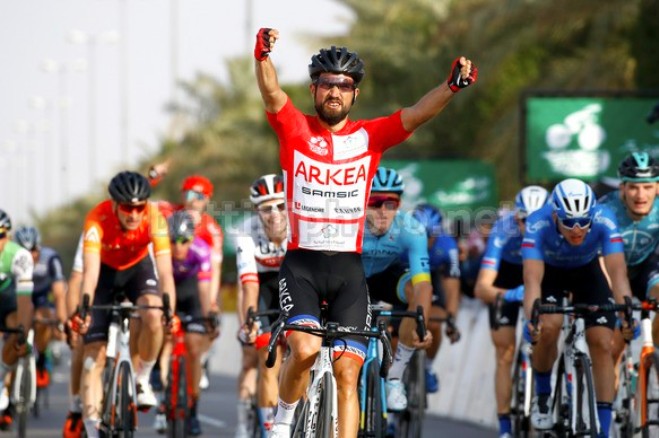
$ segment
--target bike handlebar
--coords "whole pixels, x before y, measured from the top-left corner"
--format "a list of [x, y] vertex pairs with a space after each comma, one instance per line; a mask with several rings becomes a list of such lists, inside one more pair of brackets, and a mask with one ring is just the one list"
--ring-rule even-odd
[[625, 320], [631, 328], [632, 322], [632, 311], [634, 307], [632, 303], [631, 297], [624, 297], [625, 303], [621, 304], [605, 303], [607, 304], [592, 304], [578, 303], [565, 306], [549, 304], [542, 304], [539, 298], [534, 301], [531, 313], [530, 324], [537, 328], [540, 314], [569, 314], [581, 316], [597, 312], [624, 312]]
[[[417, 321], [416, 332], [421, 342], [426, 337], [426, 328], [424, 315], [422, 306], [417, 306], [416, 311], [399, 310], [376, 308], [372, 308], [373, 315], [376, 319], [381, 316], [385, 317], [402, 318], [408, 317], [413, 318]], [[453, 322], [447, 319], [447, 324], [453, 325]]]
[[279, 317], [271, 327], [271, 337], [267, 349], [268, 354], [266, 361], [266, 365], [269, 369], [273, 367], [277, 357], [277, 341], [282, 331], [287, 330], [298, 331], [326, 338], [342, 338], [348, 336], [362, 336], [370, 338], [378, 338], [383, 346], [383, 357], [380, 369], [380, 375], [385, 378], [392, 363], [393, 357], [389, 336], [386, 325], [383, 321], [378, 321], [378, 331], [366, 330], [355, 330], [343, 331], [341, 326], [336, 323], [330, 322], [326, 323], [325, 327], [316, 327], [287, 324], [288, 312], [282, 310]]

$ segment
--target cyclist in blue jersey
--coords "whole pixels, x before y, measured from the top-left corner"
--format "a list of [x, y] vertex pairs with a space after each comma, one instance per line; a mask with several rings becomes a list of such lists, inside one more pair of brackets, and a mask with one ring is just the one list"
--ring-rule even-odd
[[[426, 233], [424, 227], [410, 215], [406, 215], [398, 211], [404, 187], [403, 180], [395, 170], [379, 166], [376, 172], [372, 184], [371, 193], [367, 204], [366, 221], [364, 233], [362, 259], [371, 301], [381, 300], [392, 304], [407, 303], [410, 310], [416, 309], [417, 305], [423, 305], [426, 321], [431, 304], [432, 291]], [[399, 331], [399, 341], [392, 366], [389, 372], [386, 383], [388, 408], [393, 411], [403, 411], [408, 405], [402, 378], [405, 369], [415, 349], [428, 347], [432, 339], [429, 331], [425, 340], [419, 340], [415, 332], [416, 323], [411, 318], [405, 318], [401, 323]], [[407, 253], [409, 265], [409, 287], [403, 281], [408, 268], [400, 262], [403, 253]]]
[[[516, 195], [514, 211], [509, 212], [497, 220], [490, 235], [475, 286], [475, 296], [489, 305], [491, 337], [496, 352], [495, 373], [495, 392], [499, 425], [499, 437], [511, 437], [512, 429], [510, 413], [510, 406], [512, 394], [512, 384], [511, 369], [515, 353], [516, 329], [518, 318], [519, 304], [523, 299], [524, 287], [521, 249], [526, 219], [530, 214], [544, 206], [548, 199], [548, 191], [539, 186], [529, 186], [524, 188]], [[493, 305], [498, 294], [502, 294], [504, 301], [499, 322], [495, 321], [496, 313]]]
[[[641, 301], [651, 296], [659, 299], [659, 255], [656, 253], [659, 241], [659, 201], [657, 195], [659, 176], [659, 164], [645, 152], [634, 152], [625, 158], [618, 167], [618, 176], [621, 182], [618, 189], [602, 197], [599, 202], [612, 210], [616, 218], [624, 243], [625, 258], [628, 269], [628, 275], [633, 295]], [[659, 319], [655, 318], [653, 326], [653, 336], [655, 342], [659, 341]], [[617, 341], [616, 350], [620, 353], [624, 347], [624, 343]]]
[[[608, 207], [597, 204], [594, 193], [588, 185], [577, 179], [566, 179], [554, 187], [550, 203], [529, 216], [522, 245], [524, 280], [524, 306], [525, 316], [529, 321], [534, 300], [540, 297], [544, 303], [559, 303], [566, 291], [571, 292], [573, 303], [596, 304], [607, 304], [613, 297], [617, 303], [624, 303], [624, 298], [632, 296], [625, 266], [623, 241], [617, 227], [615, 216]], [[562, 315], [547, 314], [541, 315], [538, 327], [524, 326], [524, 334], [529, 341], [536, 344], [531, 358], [535, 374], [536, 394], [533, 400], [531, 422], [536, 430], [545, 430], [554, 426], [551, 410], [551, 371], [557, 356], [557, 343], [563, 321]], [[615, 392], [614, 381], [614, 364], [611, 357], [612, 351], [613, 328], [616, 324], [616, 315], [611, 312], [598, 312], [586, 316], [586, 338], [592, 360], [598, 416], [600, 423], [601, 436], [608, 436], [611, 420], [611, 407]], [[598, 261], [600, 253], [611, 282], [611, 287]], [[632, 332], [623, 321], [625, 337], [631, 338]]]
[[[433, 363], [441, 345], [442, 336], [441, 331], [441, 323], [432, 321], [432, 318], [444, 318], [447, 322], [445, 332], [452, 344], [460, 340], [460, 333], [454, 324], [454, 318], [458, 311], [460, 296], [460, 271], [459, 252], [457, 242], [454, 237], [447, 235], [442, 229], [442, 214], [437, 208], [429, 204], [420, 204], [415, 207], [412, 214], [424, 227], [428, 241], [428, 252], [432, 286], [433, 290], [432, 305], [430, 309], [430, 318], [426, 323], [427, 329], [432, 333], [432, 342], [426, 351], [426, 392], [431, 393], [439, 392], [439, 380], [433, 369]], [[408, 253], [403, 253], [402, 258], [403, 263], [408, 263]], [[409, 271], [403, 278], [405, 284], [411, 277]]]
[[46, 362], [47, 357], [46, 350], [50, 342], [54, 337], [63, 338], [64, 327], [67, 317], [65, 298], [66, 290], [66, 279], [63, 272], [62, 262], [58, 253], [54, 249], [41, 245], [41, 237], [39, 231], [34, 226], [20, 226], [12, 236], [16, 242], [31, 253], [34, 263], [33, 278], [34, 288], [32, 296], [35, 318], [46, 320], [56, 319], [60, 321], [57, 327], [58, 334], [54, 332], [55, 327], [36, 321], [34, 325], [34, 343], [38, 353], [36, 365], [37, 371], [36, 386], [40, 388], [48, 386], [50, 381], [49, 366]]

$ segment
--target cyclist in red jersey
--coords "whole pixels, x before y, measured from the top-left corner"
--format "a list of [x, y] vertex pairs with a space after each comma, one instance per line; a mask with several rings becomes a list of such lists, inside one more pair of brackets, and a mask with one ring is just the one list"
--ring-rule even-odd
[[[162, 294], [168, 294], [173, 308], [176, 303], [172, 270], [171, 250], [166, 221], [156, 207], [148, 202], [151, 190], [147, 179], [138, 173], [126, 171], [116, 175], [109, 184], [109, 192], [111, 199], [101, 202], [88, 213], [83, 230], [83, 271], [81, 293], [89, 295], [91, 304], [109, 304], [119, 295], [138, 305], [162, 306]], [[75, 324], [84, 335], [83, 372], [81, 390], [84, 423], [88, 437], [93, 438], [99, 436], [99, 429], [102, 394], [101, 380], [105, 361], [105, 349], [109, 319], [106, 312], [94, 310], [83, 321], [78, 315], [74, 315]], [[157, 401], [149, 384], [149, 377], [163, 342], [162, 312], [158, 310], [141, 310], [137, 346], [139, 358], [136, 369], [137, 402], [138, 408], [148, 408], [156, 405]], [[149, 248], [153, 249], [152, 261]]]
[[[280, 308], [289, 311], [289, 323], [319, 325], [320, 301], [328, 301], [328, 318], [344, 326], [363, 328], [369, 326], [368, 295], [360, 256], [366, 205], [373, 176], [383, 152], [408, 138], [414, 130], [443, 110], [456, 92], [476, 81], [478, 72], [470, 60], [460, 57], [453, 62], [448, 79], [431, 90], [414, 105], [377, 119], [352, 121], [347, 116], [359, 93], [358, 86], [364, 75], [364, 64], [357, 54], [343, 47], [324, 49], [312, 57], [309, 71], [312, 81], [310, 89], [317, 115], [305, 115], [296, 108], [279, 85], [275, 68], [269, 56], [280, 34], [276, 29], [262, 28], [257, 34], [254, 52], [256, 76], [269, 122], [277, 134], [280, 145], [280, 163], [284, 172], [290, 231], [287, 253], [280, 270], [279, 283]], [[282, 368], [278, 409], [270, 437], [289, 437], [295, 408], [306, 387], [309, 369], [321, 344], [320, 338], [294, 331], [288, 338], [291, 352]], [[359, 408], [356, 388], [365, 350], [365, 339], [348, 337], [346, 345], [335, 345], [335, 374], [338, 382], [339, 416], [339, 436], [357, 437]], [[419, 347], [428, 345], [430, 338], [415, 342]], [[419, 298], [427, 302], [426, 309], [430, 307], [430, 296]]]

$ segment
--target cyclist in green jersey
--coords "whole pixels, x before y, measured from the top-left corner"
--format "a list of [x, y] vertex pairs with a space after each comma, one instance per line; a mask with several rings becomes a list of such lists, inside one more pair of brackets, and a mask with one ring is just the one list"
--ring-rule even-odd
[[[12, 226], [10, 216], [4, 211], [0, 209], [0, 327], [14, 328], [20, 326], [27, 328], [31, 327], [33, 306], [31, 298], [33, 287], [33, 271], [34, 263], [30, 252], [8, 238]], [[5, 377], [15, 366], [20, 356], [27, 354], [27, 347], [24, 343], [20, 343], [17, 334], [12, 334], [5, 341], [0, 359], [0, 393], [3, 389]], [[12, 410], [10, 404], [0, 417], [0, 428], [6, 429], [12, 424]]]

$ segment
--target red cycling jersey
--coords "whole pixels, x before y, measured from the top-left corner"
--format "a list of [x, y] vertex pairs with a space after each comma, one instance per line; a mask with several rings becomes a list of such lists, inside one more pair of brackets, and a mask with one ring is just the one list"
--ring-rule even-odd
[[289, 238], [288, 249], [303, 248], [322, 251], [361, 252], [366, 203], [370, 192], [372, 178], [377, 169], [382, 153], [391, 147], [407, 139], [412, 134], [403, 128], [399, 110], [389, 116], [368, 120], [348, 121], [341, 131], [333, 133], [321, 126], [317, 116], [305, 115], [295, 107], [289, 97], [283, 108], [277, 114], [267, 113], [268, 120], [278, 136], [280, 145], [280, 163], [285, 176], [289, 221]]

